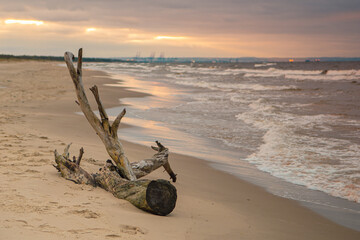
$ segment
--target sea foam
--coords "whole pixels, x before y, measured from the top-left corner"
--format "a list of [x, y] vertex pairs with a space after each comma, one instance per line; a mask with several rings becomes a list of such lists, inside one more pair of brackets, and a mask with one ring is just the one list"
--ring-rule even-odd
[[303, 185], [311, 189], [324, 191], [334, 196], [345, 198], [349, 200], [359, 202], [360, 200], [360, 189], [359, 185], [360, 175], [360, 165], [358, 160], [360, 157], [360, 146], [347, 140], [328, 137], [322, 137], [309, 134], [313, 130], [324, 132], [331, 132], [332, 128], [327, 125], [332, 122], [336, 123], [339, 119], [335, 116], [329, 115], [300, 116], [289, 113], [284, 113], [280, 111], [281, 107], [272, 105], [265, 100], [261, 98], [249, 105], [249, 111], [237, 114], [236, 118], [246, 123], [254, 126], [265, 131], [263, 138], [263, 143], [258, 150], [247, 157], [246, 160], [254, 164], [261, 170], [293, 183]]

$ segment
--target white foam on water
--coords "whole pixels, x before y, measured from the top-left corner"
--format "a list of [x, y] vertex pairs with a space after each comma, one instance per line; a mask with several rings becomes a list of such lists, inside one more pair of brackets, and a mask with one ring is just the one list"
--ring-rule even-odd
[[250, 110], [236, 115], [237, 119], [245, 122], [265, 131], [263, 138], [263, 143], [256, 152], [247, 157], [246, 160], [254, 164], [261, 170], [293, 183], [303, 185], [310, 189], [323, 191], [331, 195], [344, 198], [356, 202], [360, 202], [360, 146], [347, 140], [323, 137], [309, 134], [305, 131], [312, 132], [312, 128], [322, 132], [328, 132], [333, 131], [323, 123], [335, 122], [338, 120], [336, 116], [326, 115], [302, 116], [280, 112], [281, 106], [274, 106], [270, 104], [264, 99], [260, 99], [249, 105]]
[[277, 64], [275, 63], [264, 63], [260, 64], [254, 64], [254, 67], [263, 67], [270, 66], [274, 66]]
[[94, 68], [111, 71], [113, 72], [128, 73], [146, 77], [150, 73], [158, 71], [164, 71], [167, 76], [168, 77], [176, 79], [186, 77], [190, 75], [195, 75], [199, 77], [211, 75], [212, 76], [233, 76], [242, 75], [247, 78], [282, 78], [298, 80], [330, 81], [336, 81], [349, 80], [353, 81], [360, 80], [360, 70], [356, 69], [348, 70], [328, 70], [326, 74], [322, 74], [323, 70], [292, 70], [280, 69], [272, 67], [265, 69], [259, 69], [259, 67], [264, 67], [275, 66], [277, 63], [270, 63], [254, 64], [255, 69], [247, 68], [227, 68], [227, 69], [216, 67], [195, 67], [191, 65], [151, 65], [144, 63], [93, 63], [88, 65]]
[[180, 85], [197, 87], [206, 88], [213, 90], [229, 91], [238, 90], [244, 90], [265, 91], [269, 91], [290, 90], [302, 90], [296, 86], [292, 85], [287, 86], [285, 85], [281, 86], [265, 85], [260, 84], [242, 83], [236, 83], [216, 82], [212, 82], [204, 80], [198, 80], [191, 78], [184, 80], [184, 78], [181, 78], [181, 80], [176, 80], [175, 83]]
[[281, 77], [289, 79], [302, 80], [328, 81], [351, 80], [360, 80], [360, 70], [329, 70], [326, 74], [322, 74], [323, 71], [317, 70], [285, 70], [273, 68], [269, 68], [267, 69], [242, 69], [245, 73], [244, 77], [249, 77], [247, 78], [255, 77], [259, 78], [260, 77]]
[[[321, 74], [321, 70], [285, 70], [274, 68], [262, 69], [240, 68], [226, 69], [219, 66], [211, 67], [198, 67], [190, 65], [163, 65], [119, 63], [107, 64], [98, 65], [100, 69], [115, 73], [123, 73], [143, 79], [158, 79], [165, 82], [188, 87], [189, 92], [184, 103], [171, 107], [153, 107], [150, 112], [135, 113], [146, 119], [157, 121], [165, 121], [178, 129], [206, 139], [216, 139], [242, 153], [251, 154], [245, 159], [254, 164], [261, 170], [290, 182], [303, 185], [309, 188], [319, 190], [354, 201], [359, 202], [360, 168], [360, 146], [347, 140], [321, 136], [316, 134], [327, 133], [330, 137], [333, 130], [330, 123], [338, 123], [339, 117], [327, 115], [306, 116], [283, 112], [282, 97], [290, 97], [287, 91], [300, 90], [295, 80], [336, 81], [351, 79], [360, 80], [360, 70], [330, 70], [325, 74]], [[295, 103], [285, 109], [300, 108], [305, 108], [312, 105], [306, 101], [306, 103]], [[306, 90], [296, 93], [298, 97], [302, 99], [309, 96]], [[348, 120], [347, 124], [356, 126], [360, 123], [355, 120]], [[275, 100], [278, 104], [271, 103], [265, 99]], [[196, 90], [190, 87], [204, 88]], [[261, 137], [263, 142], [259, 143]]]
[[208, 68], [185, 66], [180, 67], [178, 66], [172, 66], [168, 68], [169, 71], [176, 74], [190, 74], [205, 75], [222, 76], [231, 75], [235, 75], [241, 73], [243, 73], [242, 69], [234, 69], [230, 68], [228, 69], [212, 68]]

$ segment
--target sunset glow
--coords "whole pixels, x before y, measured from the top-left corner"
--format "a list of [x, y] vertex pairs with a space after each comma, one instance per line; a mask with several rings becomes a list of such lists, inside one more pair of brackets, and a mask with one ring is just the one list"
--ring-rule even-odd
[[38, 26], [44, 24], [44, 22], [43, 21], [31, 20], [18, 20], [12, 19], [9, 19], [5, 20], [5, 23], [8, 24], [17, 24], [32, 25], [36, 25]]
[[92, 32], [96, 31], [96, 28], [88, 28], [87, 27], [86, 32]]
[[168, 36], [158, 36], [154, 38], [157, 40], [181, 40], [186, 39], [186, 37], [182, 37]]
[[323, 5], [324, 0], [311, 2], [278, 0], [274, 1], [258, 0], [255, 4], [252, 0], [232, 1], [224, 1], [209, 0], [197, 2], [186, 0], [170, 3], [162, 0], [149, 2], [144, 0], [130, 1], [126, 4], [121, 1], [106, 1], [106, 4], [99, 0], [86, 1], [82, 0], [75, 1], [72, 7], [67, 4], [61, 4], [54, 0], [43, 1], [39, 0], [28, 1], [18, 0], [14, 1], [2, 1], [0, 15], [0, 40], [2, 40], [0, 51], [13, 54], [30, 54], [57, 55], [61, 48], [68, 48], [72, 46], [86, 46], [90, 48], [88, 54], [95, 57], [134, 56], [138, 52], [147, 57], [153, 52], [164, 52], [167, 57], [272, 57], [295, 58], [313, 56], [332, 56], [345, 57], [358, 56], [360, 52], [359, 32], [360, 18], [360, 0], [342, 0], [342, 4], [337, 4], [335, 0]]

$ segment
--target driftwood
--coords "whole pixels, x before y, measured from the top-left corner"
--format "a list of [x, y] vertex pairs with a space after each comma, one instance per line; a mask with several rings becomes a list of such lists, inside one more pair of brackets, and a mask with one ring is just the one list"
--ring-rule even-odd
[[96, 173], [90, 174], [79, 166], [84, 152], [81, 147], [79, 157], [75, 157], [71, 160], [69, 156], [69, 144], [61, 155], [55, 150], [55, 159], [56, 165], [54, 165], [65, 179], [72, 181], [78, 184], [88, 184], [94, 186], [98, 186], [112, 193], [115, 197], [127, 200], [140, 209], [159, 215], [167, 215], [174, 209], [177, 197], [176, 188], [169, 182], [165, 180], [140, 180], [138, 179], [148, 174], [162, 166], [168, 173], [174, 183], [176, 180], [176, 175], [172, 170], [168, 161], [169, 150], [160, 143], [156, 141], [157, 147], [151, 147], [157, 152], [150, 158], [136, 162], [130, 163], [124, 152], [123, 147], [118, 138], [118, 128], [122, 118], [127, 113], [125, 109], [118, 115], [111, 125], [106, 112], [101, 102], [97, 86], [96, 85], [90, 88], [95, 98], [101, 119], [98, 118], [91, 108], [85, 93], [82, 81], [82, 49], [79, 49], [77, 65], [76, 70], [73, 64], [74, 55], [69, 52], [65, 53], [64, 58], [74, 84], [78, 101], [77, 102], [88, 121], [102, 141], [108, 153], [112, 160], [107, 160], [105, 166]]
[[[56, 165], [54, 165], [65, 179], [72, 181], [78, 184], [86, 184], [94, 186], [98, 186], [112, 193], [115, 197], [129, 201], [135, 206], [143, 210], [159, 215], [168, 215], [175, 207], [177, 196], [176, 188], [169, 182], [165, 180], [147, 180], [145, 179], [130, 181], [122, 177], [117, 167], [113, 164], [111, 160], [108, 160], [103, 168], [100, 168], [98, 172], [94, 174], [90, 174], [82, 168], [80, 166], [81, 159], [83, 154], [83, 148], [80, 149], [80, 153], [78, 158], [73, 157], [73, 161], [69, 157], [69, 152], [70, 144], [65, 149], [63, 154], [61, 156], [55, 149], [55, 159]], [[146, 165], [142, 165], [139, 163], [134, 163], [133, 166], [142, 175], [146, 170]], [[159, 152], [153, 156], [157, 156], [163, 153]]]

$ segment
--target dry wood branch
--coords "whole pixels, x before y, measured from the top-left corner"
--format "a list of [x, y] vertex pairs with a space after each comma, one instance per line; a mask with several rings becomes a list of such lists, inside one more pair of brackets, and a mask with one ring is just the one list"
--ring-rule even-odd
[[[83, 85], [82, 80], [82, 49], [80, 49], [78, 59], [78, 68], [76, 71], [72, 61], [74, 57], [73, 53], [65, 52], [64, 58], [69, 70], [69, 72], [75, 86], [77, 98], [81, 109], [87, 119], [100, 138], [103, 142], [108, 153], [115, 163], [119, 169], [127, 179], [132, 180], [136, 180], [136, 177], [132, 170], [132, 169], [128, 160], [124, 153], [123, 148], [121, 144], [118, 139], [117, 134], [112, 134], [109, 124], [106, 112], [101, 103], [97, 88], [95, 85], [92, 89], [92, 91], [97, 102], [102, 121], [99, 120], [92, 110], [86, 96]], [[118, 122], [116, 128], [117, 130]]]
[[145, 159], [138, 162], [134, 162], [130, 164], [137, 178], [140, 178], [150, 173], [160, 167], [163, 166], [170, 176], [173, 182], [176, 182], [176, 175], [172, 170], [168, 161], [169, 151], [166, 147], [163, 146], [160, 142], [156, 141], [157, 147], [152, 146], [152, 150], [153, 149], [158, 152], [157, 153], [153, 155], [153, 157], [149, 159]]
[[54, 152], [56, 165], [53, 166], [62, 174], [60, 175], [66, 179], [72, 181], [78, 184], [86, 184], [94, 186], [96, 185], [95, 180], [93, 177], [80, 167], [80, 160], [78, 165], [77, 162], [74, 162], [69, 159], [69, 148], [71, 144], [69, 144], [65, 149], [63, 154], [61, 155], [55, 150]]
[[[80, 49], [78, 58], [77, 69], [76, 71], [72, 61], [74, 57], [73, 53], [66, 52], [64, 57], [74, 84], [75, 86], [78, 102], [83, 113], [100, 138], [103, 142], [108, 153], [115, 163], [119, 170], [126, 179], [134, 180], [138, 177], [144, 176], [161, 166], [163, 166], [175, 183], [176, 179], [176, 175], [172, 170], [165, 154], [154, 155], [152, 160], [143, 160], [137, 165], [131, 165], [126, 157], [122, 146], [118, 138], [118, 134], [117, 133], [119, 125], [126, 112], [125, 109], [119, 114], [111, 126], [110, 125], [106, 111], [101, 102], [98, 89], [96, 85], [91, 88], [90, 89], [94, 96], [98, 107], [101, 118], [101, 120], [99, 120], [92, 110], [86, 96], [82, 81], [82, 49]], [[165, 147], [158, 142], [156, 142], [158, 147], [153, 147], [153, 149], [159, 152], [164, 152]], [[133, 170], [134, 166], [141, 166], [143, 167], [138, 167], [135, 174]], [[154, 164], [150, 164], [153, 160]], [[139, 171], [139, 169], [147, 169], [143, 170]]]
[[84, 154], [84, 150], [83, 147], [81, 147], [79, 155], [76, 161], [76, 165], [78, 165], [79, 167], [83, 154]]
[[117, 198], [124, 199], [128, 201], [138, 208], [158, 215], [169, 215], [175, 207], [177, 196], [176, 188], [167, 181], [163, 180], [140, 180], [130, 181], [121, 177], [117, 171], [117, 167], [112, 164], [111, 160], [107, 161], [106, 165], [94, 174], [90, 174], [80, 167], [80, 161], [78, 165], [69, 159], [69, 150], [70, 144], [65, 148], [64, 153], [65, 154], [59, 155], [55, 149], [55, 159], [56, 165], [54, 165], [61, 173], [61, 174], [65, 179], [70, 180], [78, 184], [88, 184], [95, 187], [98, 186], [110, 192]]
[[78, 52], [78, 56], [77, 67], [77, 75], [82, 76], [82, 57], [83, 53], [82, 55], [83, 50], [81, 47]]
[[76, 89], [76, 93], [80, 107], [85, 116], [93, 128], [99, 128], [101, 125], [100, 121], [92, 111], [85, 93], [82, 82], [82, 72], [81, 68], [82, 64], [81, 65], [82, 57], [82, 49], [79, 50], [78, 63], [78, 67], [81, 67], [76, 71], [72, 61], [74, 59], [74, 55], [72, 53], [68, 52], [65, 53], [64, 58], [68, 68], [69, 72], [74, 84]]
[[97, 103], [99, 112], [101, 119], [102, 124], [104, 129], [104, 131], [108, 132], [112, 129], [110, 129], [108, 117], [106, 112], [101, 102], [97, 86], [95, 84], [94, 86], [90, 88], [90, 89], [94, 96]]
[[117, 135], [118, 128], [122, 119], [126, 113], [126, 109], [124, 108], [122, 112], [117, 116], [112, 125], [111, 130], [112, 133], [114, 138], [115, 138], [119, 137]]
[[135, 206], [143, 210], [159, 215], [168, 215], [175, 207], [177, 196], [176, 188], [167, 181], [163, 180], [153, 180], [153, 181], [144, 179], [133, 181], [129, 181], [125, 180], [118, 175], [117, 172], [107, 166], [106, 166], [97, 173], [94, 176], [96, 183], [101, 187], [112, 193], [115, 197], [127, 200]]
[[[174, 183], [175, 181], [176, 183], [177, 176], [176, 178], [177, 174], [174, 173], [170, 166], [169, 162], [168, 161], [164, 163], [163, 166], [165, 170], [170, 176], [170, 177]], [[156, 141], [156, 143], [158, 147], [154, 147], [152, 146], [153, 149], [158, 151], [159, 153], [164, 151], [167, 150], [165, 151], [169, 150], [163, 146], [160, 142]]]
[[76, 102], [80, 107], [86, 118], [102, 141], [109, 155], [115, 164], [110, 160], [107, 161], [105, 166], [95, 174], [90, 174], [80, 167], [81, 159], [85, 151], [81, 147], [78, 159], [74, 156], [72, 162], [69, 157], [69, 150], [70, 144], [66, 147], [63, 154], [59, 155], [55, 149], [55, 166], [64, 178], [79, 184], [89, 184], [95, 186], [99, 186], [112, 193], [116, 197], [127, 200], [139, 208], [160, 215], [166, 215], [174, 209], [177, 197], [175, 187], [167, 181], [163, 180], [149, 181], [151, 180], [136, 180], [163, 166], [175, 183], [176, 175], [172, 170], [168, 161], [169, 152], [167, 148], [156, 140], [157, 147], [152, 147], [157, 153], [152, 156], [152, 158], [130, 164], [125, 154], [121, 143], [118, 138], [118, 130], [120, 122], [126, 113], [125, 109], [120, 113], [111, 126], [106, 111], [100, 99], [99, 91], [96, 85], [90, 89], [94, 96], [100, 113], [100, 120], [92, 110], [87, 98], [82, 81], [82, 49], [79, 49], [79, 54], [76, 70], [73, 63], [74, 55], [69, 52], [65, 53], [64, 58], [74, 85], [77, 98]]

